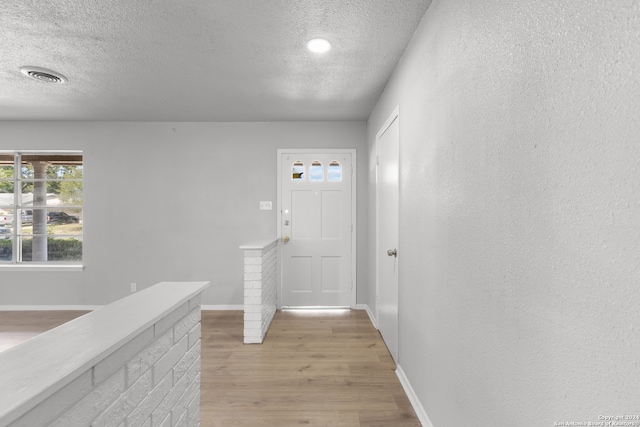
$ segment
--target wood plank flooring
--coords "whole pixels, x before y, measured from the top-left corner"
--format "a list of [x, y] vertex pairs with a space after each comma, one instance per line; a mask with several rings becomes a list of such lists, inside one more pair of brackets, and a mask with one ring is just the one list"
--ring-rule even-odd
[[15, 346], [31, 338], [65, 323], [89, 312], [87, 311], [74, 311], [0, 311], [0, 352]]
[[[395, 365], [378, 332], [373, 328], [365, 311], [316, 312], [294, 311], [278, 312], [263, 344], [243, 345], [243, 311], [202, 311], [202, 324], [201, 427], [253, 426], [343, 426], [398, 427], [421, 426], [394, 372]], [[18, 312], [0, 312], [0, 352], [6, 349], [85, 313], [80, 311], [22, 311]]]
[[251, 426], [377, 426], [392, 427], [421, 426], [394, 372], [395, 365], [379, 334], [364, 311], [316, 312], [295, 311], [277, 312], [264, 344], [243, 345], [243, 313], [238, 311], [219, 312], [207, 310], [202, 317], [202, 358], [201, 423], [202, 427]]

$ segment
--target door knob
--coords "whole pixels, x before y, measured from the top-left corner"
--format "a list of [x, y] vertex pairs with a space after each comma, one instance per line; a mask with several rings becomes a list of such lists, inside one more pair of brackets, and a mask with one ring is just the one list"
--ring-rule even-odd
[[388, 250], [387, 253], [388, 256], [392, 256], [397, 257], [397, 249], [391, 249], [393, 250]]
[[288, 243], [290, 239], [289, 236], [285, 236], [283, 239], [283, 241], [284, 243]]

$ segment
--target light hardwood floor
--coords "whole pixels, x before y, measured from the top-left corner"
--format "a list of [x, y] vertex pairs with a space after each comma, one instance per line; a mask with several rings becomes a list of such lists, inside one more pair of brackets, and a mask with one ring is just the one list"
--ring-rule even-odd
[[77, 311], [0, 311], [0, 352], [15, 346], [33, 337], [56, 327], [84, 314], [88, 313], [88, 311]]
[[[294, 311], [278, 312], [263, 344], [243, 345], [243, 313], [239, 311], [202, 311], [202, 324], [201, 427], [250, 426], [365, 426], [396, 427], [421, 426], [394, 372], [395, 365], [378, 332], [373, 328], [365, 311], [316, 312]], [[0, 312], [0, 351], [85, 313], [77, 311]]]
[[322, 426], [379, 426], [390, 427], [421, 426], [394, 372], [395, 365], [377, 330], [373, 327], [365, 311], [317, 312], [293, 311], [277, 312], [264, 344], [243, 345], [243, 312], [209, 312], [202, 315], [202, 359], [201, 426], [295, 426], [299, 425]]

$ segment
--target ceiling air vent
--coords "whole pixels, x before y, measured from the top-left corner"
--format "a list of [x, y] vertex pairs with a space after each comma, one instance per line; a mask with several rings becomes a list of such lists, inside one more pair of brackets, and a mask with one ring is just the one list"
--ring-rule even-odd
[[61, 84], [67, 82], [67, 78], [60, 74], [54, 71], [43, 68], [31, 66], [24, 66], [20, 67], [20, 71], [26, 76], [43, 82], [57, 84]]

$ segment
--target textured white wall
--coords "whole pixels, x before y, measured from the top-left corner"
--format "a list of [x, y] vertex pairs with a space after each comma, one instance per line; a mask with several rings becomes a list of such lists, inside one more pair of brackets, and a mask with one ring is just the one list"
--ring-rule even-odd
[[0, 305], [105, 304], [129, 294], [131, 282], [136, 282], [139, 290], [161, 281], [211, 281], [211, 285], [203, 294], [203, 305], [243, 305], [243, 256], [238, 247], [243, 243], [276, 236], [276, 211], [259, 211], [259, 200], [272, 200], [276, 206], [277, 148], [354, 148], [358, 150], [359, 234], [358, 282], [360, 293], [366, 295], [367, 202], [366, 153], [366, 131], [365, 122], [212, 123], [26, 122], [0, 122], [0, 147], [7, 149], [83, 149], [85, 157], [84, 240], [85, 271], [81, 273], [21, 272], [0, 271]]
[[[598, 421], [598, 416], [640, 414], [640, 267], [640, 1], [617, 1], [434, 0], [368, 122], [368, 138], [371, 151], [376, 133], [394, 107], [400, 105], [401, 170], [400, 283], [400, 364], [435, 427], [470, 425], [551, 426], [556, 421]], [[370, 165], [370, 207], [375, 205], [372, 161]], [[369, 270], [373, 278], [375, 258], [371, 255]], [[373, 286], [367, 304], [374, 305]]]

